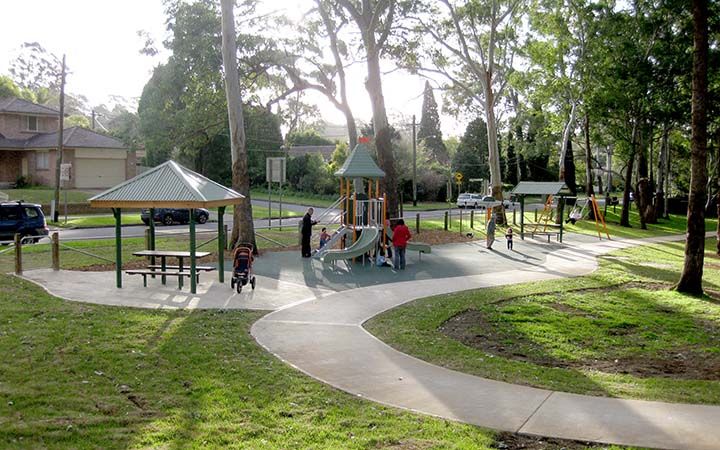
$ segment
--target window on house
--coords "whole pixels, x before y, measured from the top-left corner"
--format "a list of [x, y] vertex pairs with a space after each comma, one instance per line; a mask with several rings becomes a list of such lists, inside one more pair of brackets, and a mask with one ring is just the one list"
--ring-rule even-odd
[[49, 168], [49, 153], [47, 152], [40, 152], [36, 153], [36, 168], [40, 170], [48, 170]]
[[38, 131], [38, 118], [35, 116], [27, 116], [27, 130], [32, 131]]

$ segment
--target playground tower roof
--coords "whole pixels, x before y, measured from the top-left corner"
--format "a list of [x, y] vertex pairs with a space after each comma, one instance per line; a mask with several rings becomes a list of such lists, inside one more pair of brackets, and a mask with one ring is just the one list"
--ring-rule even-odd
[[341, 168], [333, 174], [337, 177], [354, 178], [368, 178], [373, 179], [385, 177], [385, 172], [381, 169], [378, 166], [370, 154], [367, 145], [361, 142], [357, 144]]
[[170, 160], [91, 198], [90, 203], [91, 207], [120, 208], [152, 208], [159, 207], [184, 208], [215, 207], [239, 203], [244, 196]]

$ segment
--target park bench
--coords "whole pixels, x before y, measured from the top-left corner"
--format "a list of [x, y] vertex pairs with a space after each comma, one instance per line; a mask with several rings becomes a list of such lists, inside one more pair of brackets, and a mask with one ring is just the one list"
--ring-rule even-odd
[[[169, 276], [182, 277], [190, 277], [189, 271], [161, 271], [146, 269], [139, 269], [135, 270], [127, 270], [125, 274], [132, 275], [141, 275], [143, 278], [143, 283], [144, 287], [147, 287], [147, 276], [161, 276], [165, 277]], [[199, 283], [199, 272], [196, 276], [196, 279]]]
[[550, 237], [554, 235], [556, 238], [556, 240], [559, 240], [560, 230], [560, 225], [549, 224], [544, 227], [549, 228], [551, 230], [546, 229], [543, 231], [531, 231], [530, 233], [532, 239], [536, 235], [540, 235], [547, 236], [548, 243], [550, 243]]

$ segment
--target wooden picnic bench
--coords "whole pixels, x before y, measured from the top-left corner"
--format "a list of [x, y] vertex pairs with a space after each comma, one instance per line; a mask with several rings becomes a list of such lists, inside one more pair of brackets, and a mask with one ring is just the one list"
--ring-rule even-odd
[[[162, 284], [166, 284], [166, 277], [170, 276], [178, 278], [178, 288], [182, 290], [183, 282], [183, 278], [191, 276], [189, 265], [184, 265], [184, 259], [191, 256], [190, 252], [186, 251], [145, 250], [132, 253], [134, 256], [151, 257], [151, 262], [146, 269], [137, 269], [125, 271], [129, 275], [142, 275], [145, 288], [147, 285], [147, 276], [155, 277], [160, 275]], [[196, 266], [196, 281], [199, 282], [199, 272], [203, 271], [205, 272], [215, 270], [215, 268], [210, 266]], [[195, 252], [196, 258], [203, 258], [209, 256], [211, 252]], [[179, 265], [167, 265], [167, 258], [177, 258]], [[155, 258], [160, 258], [161, 262], [159, 265], [155, 263]]]
[[[536, 235], [542, 235], [547, 236], [548, 243], [550, 243], [550, 237], [555, 234], [557, 240], [559, 240], [560, 230], [561, 225], [552, 224], [548, 224], [543, 227], [552, 229], [550, 230], [546, 229], [542, 231], [531, 231], [530, 233], [532, 239]], [[555, 228], [557, 230], [551, 230]]]

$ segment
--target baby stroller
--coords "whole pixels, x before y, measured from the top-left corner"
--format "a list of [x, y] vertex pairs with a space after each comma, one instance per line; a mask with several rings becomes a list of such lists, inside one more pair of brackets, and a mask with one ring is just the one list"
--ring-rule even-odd
[[253, 256], [253, 249], [252, 244], [240, 244], [235, 249], [233, 253], [233, 272], [231, 280], [231, 288], [235, 288], [237, 293], [241, 293], [242, 287], [250, 283], [253, 290], [255, 289], [256, 279], [252, 272]]

